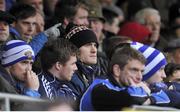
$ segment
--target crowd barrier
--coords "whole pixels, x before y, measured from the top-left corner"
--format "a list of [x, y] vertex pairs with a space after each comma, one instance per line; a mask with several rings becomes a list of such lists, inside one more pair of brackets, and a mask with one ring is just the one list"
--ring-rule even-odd
[[5, 93], [0, 93], [0, 105], [1, 109], [0, 110], [5, 111], [11, 111], [10, 105], [11, 106], [10, 104], [13, 102], [22, 102], [20, 103], [26, 102], [41, 103], [48, 102], [42, 99], [34, 98], [22, 95], [11, 94]]
[[[48, 102], [47, 100], [39, 99], [26, 96], [22, 95], [11, 94], [5, 93], [0, 93], [0, 110], [3, 111], [11, 111], [11, 103], [14, 102], [21, 102], [23, 105], [23, 101], [24, 103], [27, 102], [29, 103], [30, 102], [37, 104], [35, 103], [44, 103]], [[162, 107], [154, 106], [138, 105], [134, 105], [130, 108], [126, 108], [125, 110], [138, 111], [136, 110], [145, 111], [155, 111], [153, 110], [158, 111], [180, 111], [179, 109], [168, 107]]]

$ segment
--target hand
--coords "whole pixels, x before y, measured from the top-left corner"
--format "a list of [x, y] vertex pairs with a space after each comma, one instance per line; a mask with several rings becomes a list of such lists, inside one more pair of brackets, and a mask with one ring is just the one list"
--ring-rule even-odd
[[32, 71], [27, 71], [27, 76], [26, 74], [27, 78], [26, 76], [26, 83], [25, 81], [27, 88], [34, 90], [38, 90], [39, 88], [39, 83], [38, 76], [36, 75], [37, 74]]
[[138, 86], [143, 88], [146, 92], [149, 96], [151, 94], [151, 90], [150, 89], [146, 84], [147, 83], [141, 82], [138, 84]]
[[58, 38], [56, 37], [60, 36], [60, 30], [57, 28], [62, 25], [60, 24], [62, 23], [59, 23], [55, 25], [44, 31], [45, 35], [51, 38]]
[[138, 85], [134, 82], [132, 78], [130, 78], [129, 77], [128, 82], [130, 86], [138, 87]]
[[125, 78], [121, 80], [123, 83], [123, 85], [128, 86], [132, 86], [137, 87], [137, 85], [130, 76], [129, 78]]

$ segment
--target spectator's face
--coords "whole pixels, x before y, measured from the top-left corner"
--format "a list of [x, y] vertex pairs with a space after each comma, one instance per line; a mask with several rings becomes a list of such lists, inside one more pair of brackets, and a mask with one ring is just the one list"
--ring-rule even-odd
[[88, 18], [88, 11], [86, 9], [80, 8], [77, 10], [77, 12], [73, 20], [73, 24], [74, 23], [78, 25], [84, 25], [88, 26], [89, 25]]
[[[144, 70], [145, 67], [146, 66], [139, 61], [137, 60], [130, 60], [124, 67], [123, 69], [118, 68], [117, 70], [115, 67], [113, 71], [115, 75], [114, 76], [115, 78], [120, 84], [128, 86], [133, 85], [139, 84], [142, 80], [142, 74]], [[115, 65], [118, 66], [119, 68], [119, 65]]]
[[9, 36], [9, 24], [3, 21], [0, 21], [0, 42], [3, 42], [7, 40]]
[[19, 32], [22, 38], [25, 39], [26, 42], [29, 38], [33, 38], [32, 37], [35, 32], [36, 24], [36, 16], [33, 17], [30, 17], [26, 19], [18, 20], [15, 25], [15, 29]]
[[27, 72], [28, 70], [32, 70], [32, 68], [33, 60], [29, 59], [23, 61], [21, 61], [9, 67], [9, 72], [17, 79], [21, 81], [25, 81], [26, 79]]
[[82, 62], [88, 65], [96, 64], [97, 62], [97, 47], [96, 43], [92, 42], [90, 43], [88, 43], [84, 45], [79, 48], [80, 53], [79, 58], [81, 61]]
[[155, 83], [162, 82], [165, 77], [166, 79], [166, 73], [165, 75], [164, 67], [163, 67], [160, 69], [146, 81], [147, 83], [151, 84]]
[[73, 74], [77, 69], [77, 68], [76, 64], [77, 60], [76, 56], [71, 56], [69, 60], [69, 61], [66, 62], [65, 65], [60, 65], [62, 64], [58, 65], [62, 67], [59, 68], [61, 68], [59, 73], [59, 77], [56, 78], [67, 81], [70, 81], [73, 75]]
[[101, 40], [101, 38], [100, 38], [102, 35], [103, 26], [103, 22], [102, 21], [98, 19], [93, 19], [95, 20], [90, 20], [90, 26], [96, 35], [96, 36], [98, 40], [99, 43]]
[[150, 42], [157, 42], [159, 39], [160, 34], [160, 30], [161, 24], [160, 17], [156, 15], [150, 15], [145, 18], [146, 23], [145, 21], [145, 26], [148, 28], [151, 33], [150, 40]]
[[36, 16], [36, 28], [35, 35], [39, 33], [44, 31], [44, 26], [45, 24], [44, 19], [41, 14], [37, 13]]

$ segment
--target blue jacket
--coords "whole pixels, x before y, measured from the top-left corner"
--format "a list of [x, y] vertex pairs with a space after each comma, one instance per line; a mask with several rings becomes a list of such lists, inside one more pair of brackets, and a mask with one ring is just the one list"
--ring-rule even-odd
[[76, 97], [72, 90], [69, 87], [68, 81], [61, 81], [54, 77], [51, 73], [47, 72], [43, 71], [45, 72], [43, 72], [39, 75], [38, 76], [40, 83], [39, 93], [41, 94], [43, 98], [47, 98], [51, 100], [52, 100], [56, 99], [60, 97], [69, 100], [67, 99], [71, 100], [76, 101]]
[[152, 103], [153, 104], [168, 104], [170, 101], [168, 97], [164, 92], [165, 91], [161, 91], [157, 93], [153, 93], [150, 95], [149, 95], [140, 87], [127, 86], [127, 87], [120, 86], [115, 80], [110, 78], [111, 79], [95, 79], [94, 81], [82, 97], [80, 104], [80, 110], [84, 111], [105, 110], [113, 111], [116, 110], [116, 111], [133, 104], [138, 104], [140, 105], [143, 104], [149, 97]]
[[[32, 39], [29, 43], [29, 44], [32, 48], [35, 54], [36, 55], [37, 55], [44, 45], [48, 40], [48, 38], [43, 32], [41, 33], [40, 33], [32, 38]], [[20, 35], [15, 29], [11, 27], [10, 30], [11, 35], [15, 36], [14, 37], [14, 39], [22, 39], [20, 36]]]
[[[15, 78], [11, 75], [6, 72], [6, 70], [1, 67], [0, 68], [0, 75], [6, 80], [14, 87], [17, 92], [17, 93], [28, 96], [36, 98], [40, 98], [40, 95], [38, 91], [27, 88], [25, 86], [22, 82], [15, 80]], [[6, 86], [5, 84], [4, 86]]]

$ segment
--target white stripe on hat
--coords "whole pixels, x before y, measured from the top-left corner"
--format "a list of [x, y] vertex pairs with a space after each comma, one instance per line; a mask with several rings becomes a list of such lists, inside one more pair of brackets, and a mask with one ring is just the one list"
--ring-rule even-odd
[[[160, 68], [166, 64], [166, 60], [164, 55], [162, 54], [164, 53], [162, 53], [156, 49], [146, 45], [144, 45], [138, 42], [132, 42], [131, 45], [131, 47], [141, 52], [147, 60], [144, 73], [142, 74], [144, 75], [143, 78], [145, 80], [151, 76], [154, 75], [154, 72], [158, 71]], [[164, 60], [164, 61], [162, 64], [161, 61]], [[156, 67], [158, 68], [155, 68]]]
[[146, 74], [152, 70], [160, 61], [164, 59], [164, 57], [162, 53], [159, 53], [150, 63], [146, 65], [145, 69], [144, 74]]
[[[25, 49], [20, 52], [13, 55], [11, 55], [5, 58], [3, 56], [2, 63], [3, 64], [7, 64], [17, 60], [18, 59], [23, 57], [27, 57], [25, 54], [25, 53], [30, 51], [32, 53], [32, 50], [30, 49]], [[32, 55], [32, 56], [33, 56], [34, 55]]]
[[[34, 59], [34, 52], [31, 47], [30, 45], [29, 45], [25, 42], [21, 40], [11, 40], [9, 41], [8, 41], [4, 47], [4, 50], [2, 56], [1, 64], [5, 67], [5, 66], [9, 66], [16, 63], [20, 61], [22, 61], [26, 59], [30, 58]], [[29, 54], [30, 53], [32, 54]]]
[[[29, 45], [21, 45], [21, 46], [17, 46], [11, 49], [10, 49], [3, 54], [3, 57], [7, 57], [15, 54], [21, 51], [24, 50], [24, 49], [28, 49], [32, 51], [32, 48]], [[23, 47], [23, 50], [22, 47]], [[33, 52], [32, 52], [33, 53]], [[34, 54], [33, 55], [34, 55]]]

